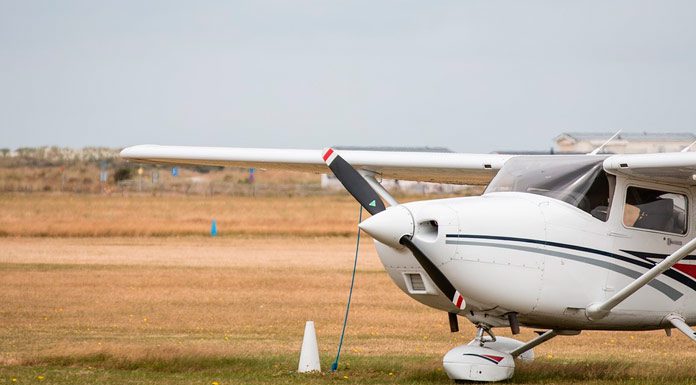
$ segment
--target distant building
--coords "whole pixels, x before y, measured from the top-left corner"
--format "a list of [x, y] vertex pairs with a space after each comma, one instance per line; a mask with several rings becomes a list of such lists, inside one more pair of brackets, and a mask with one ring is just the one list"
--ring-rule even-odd
[[[385, 179], [380, 182], [386, 189], [392, 192], [418, 193], [427, 194], [436, 194], [441, 193], [445, 194], [459, 192], [467, 189], [467, 186], [424, 182]], [[346, 146], [335, 146], [331, 147], [338, 150], [355, 151], [377, 151], [410, 152], [423, 152], [452, 153], [453, 151], [443, 147], [368, 147]], [[338, 190], [343, 189], [342, 184], [337, 180], [333, 174], [321, 174], [321, 185], [323, 189]]]
[[[647, 153], [670, 152], [678, 152], [688, 146], [696, 140], [696, 135], [691, 133], [637, 133], [628, 132], [621, 133], [604, 147], [601, 153]], [[588, 153], [599, 147], [615, 134], [613, 133], [589, 133], [570, 132], [561, 134], [554, 139], [553, 153]]]

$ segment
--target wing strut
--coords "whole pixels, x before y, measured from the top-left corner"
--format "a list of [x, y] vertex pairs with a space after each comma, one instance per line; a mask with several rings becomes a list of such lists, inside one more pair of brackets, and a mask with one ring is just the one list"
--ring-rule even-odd
[[399, 204], [391, 194], [382, 186], [380, 182], [376, 180], [376, 174], [372, 172], [364, 171], [358, 171], [368, 183], [377, 193], [381, 198], [391, 206], [396, 206]]
[[681, 316], [673, 314], [666, 318], [670, 323], [689, 338], [695, 342], [696, 342], [696, 332], [690, 328]]
[[625, 287], [604, 302], [592, 304], [586, 308], [586, 314], [589, 319], [594, 320], [598, 320], [607, 316], [611, 310], [644, 286], [677, 263], [696, 249], [696, 238], [694, 238], [642, 275]]
[[509, 352], [515, 359], [522, 354], [547, 341], [559, 335], [571, 336], [580, 334], [581, 330], [549, 330], [540, 334], [540, 335], [515, 349]]

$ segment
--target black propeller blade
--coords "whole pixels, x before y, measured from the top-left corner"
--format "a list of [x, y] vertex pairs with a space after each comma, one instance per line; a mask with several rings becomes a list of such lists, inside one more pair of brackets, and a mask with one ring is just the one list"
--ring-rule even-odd
[[409, 249], [422, 267], [441, 292], [447, 296], [458, 309], [463, 309], [465, 305], [465, 302], [463, 297], [454, 287], [451, 283], [444, 275], [431, 261], [414, 243], [411, 236], [407, 235], [401, 238], [400, 243]]
[[347, 162], [341, 157], [331, 148], [330, 148], [323, 153], [323, 159], [334, 174], [352, 196], [372, 215], [374, 215], [385, 210], [385, 206], [376, 192], [359, 173]]

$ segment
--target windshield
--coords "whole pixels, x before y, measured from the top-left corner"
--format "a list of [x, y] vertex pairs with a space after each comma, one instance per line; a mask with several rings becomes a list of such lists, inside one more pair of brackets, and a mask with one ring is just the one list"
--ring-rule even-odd
[[613, 176], [608, 176], [604, 171], [602, 166], [603, 158], [584, 156], [538, 156], [534, 157], [517, 157], [509, 159], [488, 186], [485, 192], [524, 192], [546, 196], [563, 201], [591, 214], [598, 219], [606, 221], [608, 214], [610, 198], [614, 183]]

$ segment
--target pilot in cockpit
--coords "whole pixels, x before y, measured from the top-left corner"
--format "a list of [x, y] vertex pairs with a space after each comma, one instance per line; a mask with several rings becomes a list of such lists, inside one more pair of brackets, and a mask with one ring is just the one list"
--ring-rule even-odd
[[630, 187], [627, 189], [626, 202], [624, 208], [623, 222], [626, 226], [631, 227], [661, 231], [682, 234], [686, 233], [686, 198], [682, 195], [655, 190], [635, 187]]

